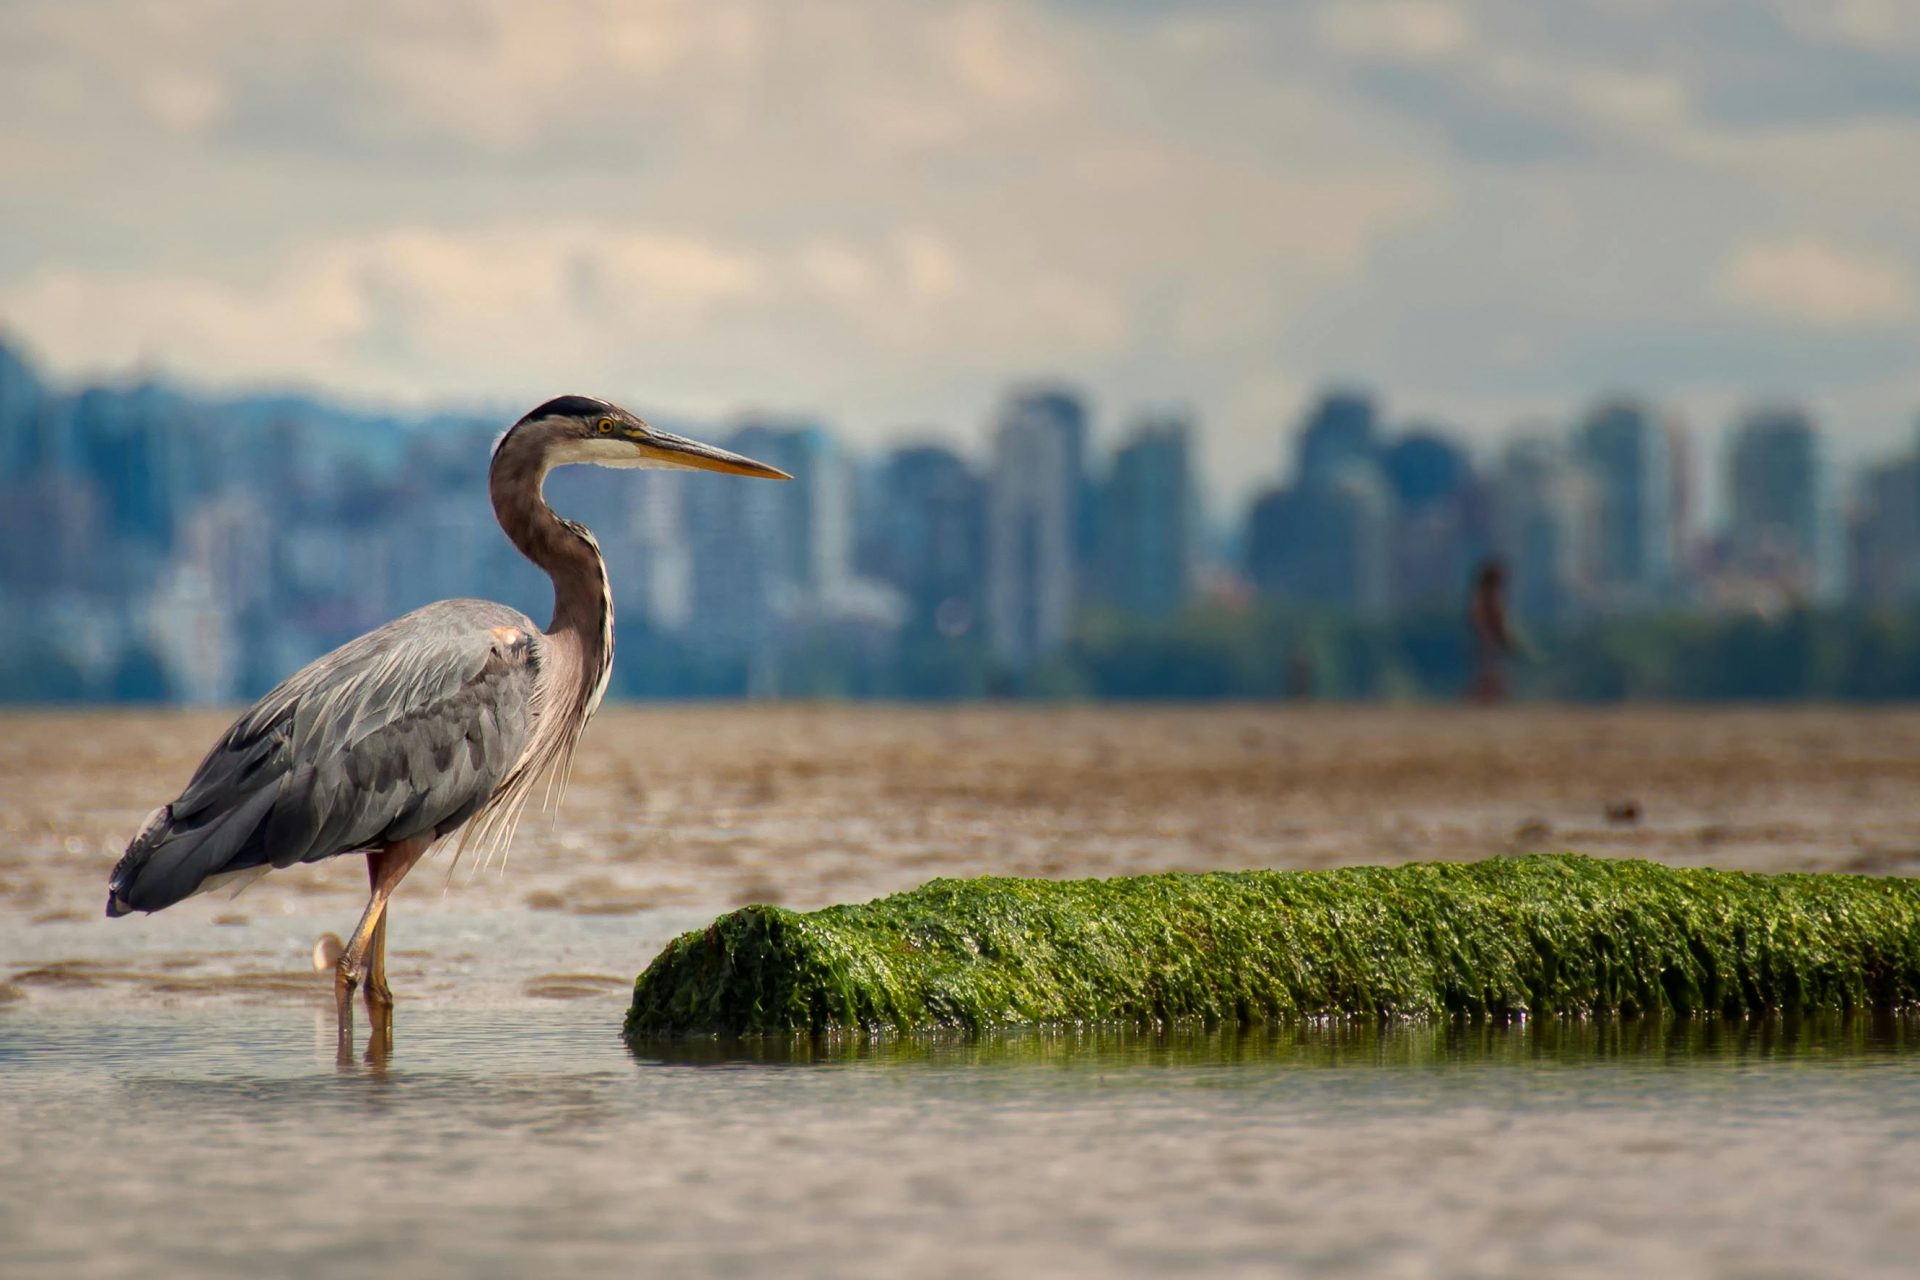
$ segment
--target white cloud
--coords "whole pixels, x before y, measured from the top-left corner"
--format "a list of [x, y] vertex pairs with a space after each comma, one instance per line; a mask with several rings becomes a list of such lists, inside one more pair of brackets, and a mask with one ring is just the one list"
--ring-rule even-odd
[[1914, 284], [1905, 264], [1896, 258], [1837, 245], [1813, 236], [1756, 240], [1738, 246], [1727, 259], [1721, 280], [1724, 297], [1735, 303], [1781, 321], [1824, 327], [1872, 326], [1905, 320], [1915, 314]]
[[219, 379], [301, 378], [348, 388], [410, 396], [506, 390], [561, 374], [595, 383], [639, 378], [647, 395], [711, 405], [717, 369], [736, 374], [738, 394], [803, 401], [823, 372], [849, 378], [876, 359], [1018, 359], [1042, 345], [1060, 359], [1082, 359], [1119, 341], [1126, 321], [1116, 298], [1096, 284], [1045, 271], [1020, 282], [1019, 306], [1006, 308], [1012, 281], [980, 294], [958, 250], [940, 232], [922, 229], [864, 240], [812, 239], [773, 249], [718, 242], [689, 233], [580, 222], [518, 223], [454, 232], [415, 227], [329, 240], [299, 250], [266, 278], [52, 268], [0, 291], [0, 314], [24, 317], [35, 343], [59, 365], [153, 363]]
[[933, 39], [945, 46], [956, 81], [981, 98], [1010, 110], [1023, 111], [1059, 105], [1074, 87], [1066, 59], [1055, 51], [1047, 33], [1011, 3], [968, 3], [937, 19]]
[[1775, 0], [1782, 21], [1812, 37], [1876, 53], [1892, 53], [1920, 49], [1920, 30], [1911, 0], [1826, 0], [1819, 4], [1803, 4], [1796, 0]]
[[1687, 87], [1676, 76], [1639, 70], [1599, 69], [1577, 74], [1562, 82], [1565, 92], [1596, 119], [1614, 124], [1667, 128], [1686, 123], [1691, 107]]
[[[1007, 376], [1157, 371], [1142, 395], [1206, 398], [1191, 382], [1245, 376], [1249, 351], [1271, 361], [1275, 321], [1364, 269], [1380, 240], [1445, 203], [1445, 182], [1402, 136], [1369, 136], [1369, 114], [1252, 56], [1285, 22], [1259, 13], [1222, 13], [1216, 39], [1168, 47], [1159, 15], [1092, 14], [1024, 1], [625, 0], [345, 2], [327, 10], [183, 0], [167, 6], [22, 0], [0, 9], [0, 109], [36, 127], [0, 133], [0, 167], [43, 174], [29, 203], [0, 215], [13, 241], [47, 247], [0, 261], [0, 318], [64, 370], [143, 360], [204, 381], [301, 379], [344, 391], [421, 397], [600, 386], [639, 402], [709, 412], [748, 402], [816, 409], [869, 440], [897, 421], [979, 414]], [[89, 194], [132, 187], [138, 201]]]
[[1459, 6], [1439, 0], [1340, 0], [1320, 11], [1319, 26], [1323, 38], [1332, 49], [1344, 54], [1389, 61], [1419, 63], [1443, 59], [1464, 51], [1474, 35], [1468, 16]]
[[362, 122], [367, 128], [411, 128], [428, 137], [459, 139], [496, 150], [517, 151], [537, 146], [578, 122], [602, 122], [620, 115], [643, 122], [673, 114], [676, 96], [699, 93], [702, 83], [737, 84], [764, 55], [763, 31], [752, 8], [732, 0], [571, 0], [529, 5], [510, 0], [449, 0], [400, 6], [362, 1], [363, 37], [346, 48], [355, 77], [366, 83], [382, 117]]
[[938, 234], [921, 230], [909, 230], [901, 234], [898, 245], [900, 261], [908, 288], [913, 296], [928, 300], [942, 300], [956, 295], [964, 285], [964, 269], [952, 247]]
[[457, 146], [499, 156], [528, 156], [569, 139], [593, 138], [610, 157], [666, 142], [675, 148], [778, 133], [795, 118], [836, 119], [843, 144], [864, 149], [895, 135], [931, 145], [961, 137], [993, 120], [1022, 119], [1075, 100], [1080, 87], [1056, 25], [1033, 5], [980, 0], [938, 6], [891, 0], [847, 4], [824, 0], [472, 0], [347, 0], [326, 6], [239, 5], [226, 0], [70, 5], [61, 0], [20, 0], [0, 11], [0, 102], [21, 118], [109, 121], [118, 129], [232, 127], [260, 142], [372, 147]]
[[1008, 377], [1060, 373], [1103, 391], [1116, 418], [1136, 399], [1199, 404], [1216, 478], [1269, 474], [1290, 403], [1325, 376], [1376, 378], [1405, 407], [1543, 405], [1620, 381], [1678, 395], [1791, 366], [1798, 390], [1894, 384], [1897, 340], [1915, 318], [1920, 127], [1886, 68], [1913, 45], [1905, 0], [1755, 6], [1578, 0], [1520, 11], [1503, 0], [1341, 0], [1297, 6], [1090, 6], [1046, 0], [431, 0], [295, 6], [224, 0], [13, 0], [0, 6], [0, 119], [0, 171], [24, 176], [0, 210], [0, 321], [66, 370], [148, 360], [202, 381], [304, 379], [331, 389], [415, 397], [598, 387], [640, 404], [723, 412], [747, 401], [817, 411], [868, 442], [904, 421], [973, 426]]
[[577, 373], [601, 372], [635, 341], [667, 342], [712, 314], [764, 297], [778, 287], [767, 264], [754, 256], [685, 235], [575, 225], [501, 227], [461, 235], [411, 228], [327, 241], [297, 251], [267, 278], [50, 269], [0, 292], [0, 312], [25, 318], [36, 343], [59, 364], [157, 363], [206, 377], [246, 380], [297, 378], [363, 391], [488, 390], [519, 382], [527, 368], [556, 367]]
[[189, 73], [163, 72], [144, 79], [140, 87], [148, 108], [161, 126], [176, 132], [188, 134], [202, 132], [219, 119], [228, 106], [227, 96], [223, 87], [214, 78]]

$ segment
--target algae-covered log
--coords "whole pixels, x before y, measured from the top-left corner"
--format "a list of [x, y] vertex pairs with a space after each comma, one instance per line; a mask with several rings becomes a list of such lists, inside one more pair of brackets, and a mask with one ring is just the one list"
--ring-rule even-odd
[[629, 1037], [682, 1033], [988, 1026], [1044, 1022], [1255, 1021], [1326, 1015], [1405, 1016], [1577, 1013], [1745, 1013], [1768, 1009], [1895, 1007], [1920, 1000], [1920, 882], [1829, 874], [1755, 875], [1559, 854], [1472, 863], [1291, 872], [1176, 874], [1059, 882], [1003, 878], [941, 881], [876, 901], [803, 913], [765, 906], [743, 908], [673, 942], [639, 978], [625, 1027]]

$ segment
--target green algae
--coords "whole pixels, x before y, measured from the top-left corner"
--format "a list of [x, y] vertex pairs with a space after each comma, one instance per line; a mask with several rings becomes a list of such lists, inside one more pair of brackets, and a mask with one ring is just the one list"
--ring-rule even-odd
[[1920, 1003], [1920, 881], [1827, 874], [1756, 875], [1558, 854], [1468, 863], [1317, 871], [1172, 874], [1063, 882], [1006, 878], [934, 881], [908, 893], [803, 914], [767, 905], [742, 908], [672, 942], [638, 979], [624, 1029], [629, 1039], [695, 1033], [882, 1031], [1085, 1023], [1260, 1023], [1331, 1017], [1392, 1018], [1712, 1014], [1898, 1008]]

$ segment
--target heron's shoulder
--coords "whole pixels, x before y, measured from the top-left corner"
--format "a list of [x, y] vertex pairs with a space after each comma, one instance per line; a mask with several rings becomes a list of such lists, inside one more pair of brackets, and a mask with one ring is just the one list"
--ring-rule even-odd
[[435, 602], [400, 617], [368, 638], [380, 637], [374, 648], [387, 651], [407, 647], [437, 648], [484, 655], [486, 666], [491, 670], [539, 664], [546, 637], [527, 615], [506, 605], [479, 599], [455, 599]]
[[288, 677], [245, 712], [228, 731], [227, 740], [248, 740], [295, 713], [300, 706], [343, 705], [380, 691], [389, 698], [400, 686], [410, 689], [415, 702], [434, 702], [454, 695], [471, 682], [541, 665], [545, 637], [526, 614], [496, 602], [468, 599], [435, 602], [405, 614], [319, 658]]
[[452, 599], [434, 602], [403, 615], [373, 634], [378, 635], [384, 632], [441, 632], [453, 634], [474, 634], [491, 631], [501, 627], [510, 627], [536, 634], [540, 631], [527, 615], [507, 605], [480, 599]]

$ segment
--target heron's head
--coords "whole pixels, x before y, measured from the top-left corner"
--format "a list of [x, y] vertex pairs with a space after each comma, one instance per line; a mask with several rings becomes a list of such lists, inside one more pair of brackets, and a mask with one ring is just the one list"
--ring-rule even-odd
[[732, 452], [654, 428], [636, 415], [611, 403], [590, 397], [571, 395], [555, 398], [528, 413], [503, 436], [494, 453], [497, 461], [511, 442], [536, 448], [542, 468], [573, 463], [589, 463], [607, 467], [700, 470], [771, 479], [790, 479], [788, 473]]

